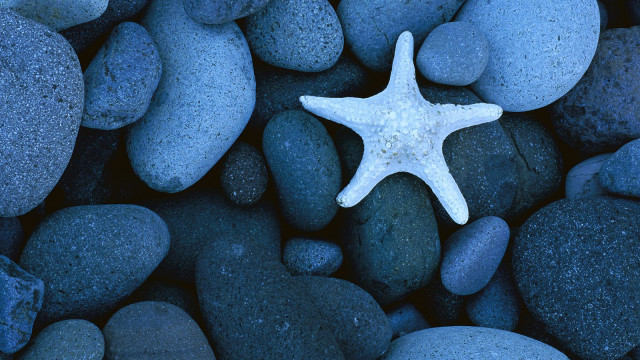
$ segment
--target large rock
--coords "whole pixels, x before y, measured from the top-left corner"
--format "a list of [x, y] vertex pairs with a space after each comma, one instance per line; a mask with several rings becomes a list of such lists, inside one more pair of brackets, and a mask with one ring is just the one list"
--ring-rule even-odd
[[42, 0], [36, 1], [18, 0], [0, 2], [0, 7], [8, 7], [22, 15], [50, 27], [54, 31], [58, 31], [93, 20], [97, 18], [104, 13], [107, 8], [109, 0]]
[[105, 352], [105, 344], [103, 335], [100, 329], [95, 325], [89, 321], [78, 319], [71, 319], [57, 322], [48, 326], [39, 332], [24, 350], [20, 354], [19, 360], [75, 359], [90, 360], [102, 360]]

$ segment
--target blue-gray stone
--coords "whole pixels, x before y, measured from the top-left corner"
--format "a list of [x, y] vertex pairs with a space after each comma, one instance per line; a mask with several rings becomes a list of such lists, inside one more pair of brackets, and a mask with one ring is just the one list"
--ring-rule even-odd
[[508, 244], [510, 231], [506, 221], [494, 216], [488, 216], [475, 221], [465, 226], [449, 237], [443, 245], [443, 255], [440, 272], [443, 285], [451, 292], [460, 295], [469, 295], [479, 291], [488, 284], [498, 267], [505, 253]]
[[162, 71], [162, 66], [157, 48], [147, 31], [141, 26], [132, 22], [124, 22], [115, 28], [84, 73], [85, 91], [85, 104], [81, 126], [105, 130], [111, 130], [123, 127], [139, 119], [147, 111], [152, 97], [158, 85]]
[[498, 359], [507, 360], [541, 359], [550, 360], [568, 360], [569, 358], [554, 348], [538, 341], [519, 334], [502, 330], [480, 327], [457, 326], [453, 327], [440, 327], [423, 330], [406, 335], [394, 341], [385, 355], [380, 360], [428, 360], [432, 359], [445, 360], [457, 360], [461, 359], [476, 360]]
[[0, 129], [0, 202], [0, 217], [10, 217], [25, 214], [44, 200], [58, 181], [70, 159], [80, 123], [84, 101], [84, 88], [81, 69], [77, 56], [64, 38], [43, 25], [23, 17], [10, 10], [0, 8], [0, 85]]
[[5, 256], [13, 261], [18, 261], [19, 254], [24, 244], [24, 235], [21, 223], [17, 217], [0, 217], [0, 254]]
[[295, 110], [280, 113], [270, 120], [264, 131], [262, 145], [264, 154], [278, 192], [283, 215], [292, 226], [304, 231], [313, 231], [322, 229], [332, 220], [339, 208], [335, 200], [341, 186], [341, 171], [339, 159], [333, 141], [320, 121], [307, 113]]
[[[598, 5], [600, 17], [600, 32], [602, 32], [607, 29], [608, 21], [608, 13], [606, 7], [602, 1], [598, 0]], [[632, 0], [626, 2], [630, 3], [637, 3], [636, 1]], [[634, 24], [637, 25], [639, 24]]]
[[31, 336], [34, 321], [43, 304], [44, 290], [43, 281], [21, 268], [15, 263], [5, 256], [0, 255], [0, 352], [10, 354], [14, 353], [26, 345]]
[[337, 12], [344, 30], [345, 42], [359, 60], [368, 68], [379, 72], [388, 71], [391, 67], [396, 42], [400, 34], [405, 31], [411, 31], [416, 44], [421, 44], [429, 32], [439, 25], [449, 21], [464, 2], [464, 0], [440, 0], [436, 1], [396, 0], [342, 0], [338, 6]]
[[589, 359], [614, 359], [624, 355], [640, 343], [640, 314], [637, 310], [640, 306], [640, 267], [638, 261], [640, 257], [640, 224], [637, 220], [640, 216], [640, 202], [621, 199], [599, 197], [575, 200], [562, 199], [545, 206], [527, 219], [514, 239], [512, 264], [515, 281], [526, 307], [535, 319], [543, 323], [546, 330], [580, 358]]
[[451, 326], [461, 324], [464, 313], [464, 307], [465, 297], [452, 293], [443, 286], [440, 276], [435, 276], [426, 287], [421, 289], [414, 294], [411, 299], [416, 306], [424, 315], [429, 324], [435, 327], [442, 326]]
[[142, 22], [158, 46], [163, 68], [161, 80], [147, 112], [142, 118], [131, 126], [127, 140], [127, 151], [133, 168], [137, 175], [153, 189], [165, 192], [179, 192], [192, 185], [208, 172], [231, 146], [247, 124], [255, 103], [255, 82], [250, 52], [244, 36], [237, 25], [233, 22], [217, 26], [202, 25], [188, 18], [180, 0], [155, 0], [150, 5]]
[[307, 293], [323, 319], [325, 319], [346, 359], [357, 360], [377, 360], [389, 346], [392, 335], [392, 330], [383, 311], [370, 294], [357, 286], [343, 279], [319, 276], [300, 276], [295, 278], [298, 283]]
[[565, 197], [568, 199], [577, 199], [608, 194], [607, 190], [600, 184], [599, 176], [598, 175], [603, 164], [612, 154], [608, 153], [594, 156], [579, 163], [569, 170], [566, 177], [565, 184]]
[[490, 44], [491, 54], [487, 67], [478, 80], [471, 85], [475, 93], [486, 102], [499, 105], [506, 111], [519, 112], [537, 109], [550, 104], [568, 92], [581, 78], [589, 66], [598, 45], [600, 18], [597, 2], [592, 0], [544, 1], [506, 1], [468, 0], [460, 9], [454, 20], [472, 23], [485, 35]]
[[266, 63], [279, 67], [293, 70], [309, 72], [316, 72], [328, 69], [336, 63], [343, 50], [344, 40], [341, 24], [335, 11], [327, 0], [271, 0], [264, 8], [246, 19], [245, 28], [246, 37], [253, 54]]
[[629, 142], [624, 145], [606, 160], [603, 163], [598, 176], [599, 183], [608, 191], [615, 194], [629, 196], [640, 197], [640, 139]]
[[392, 329], [394, 339], [413, 332], [429, 328], [429, 324], [420, 311], [410, 302], [403, 302], [398, 304], [386, 312], [387, 319]]
[[292, 275], [306, 275], [329, 276], [338, 270], [342, 263], [343, 257], [342, 250], [338, 244], [325, 240], [320, 240], [304, 238], [292, 238], [285, 244], [283, 254], [283, 262]]
[[416, 67], [424, 77], [435, 83], [459, 86], [466, 86], [477, 80], [485, 69], [489, 59], [489, 43], [483, 34], [471, 24], [464, 22], [450, 22], [438, 26], [429, 33], [421, 46], [416, 59]]
[[268, 180], [268, 173], [265, 160], [260, 151], [252, 145], [238, 141], [230, 149], [223, 160], [220, 178], [222, 188], [225, 195], [233, 202], [238, 205], [243, 206], [253, 205], [258, 202], [267, 188]]
[[106, 10], [109, 0], [82, 0], [69, 2], [65, 0], [42, 0], [38, 1], [4, 1], [0, 2], [0, 8], [5, 7], [12, 9], [21, 15], [45, 25], [55, 32], [86, 22], [96, 19]]
[[103, 335], [100, 329], [95, 325], [87, 320], [75, 319], [70, 319], [57, 322], [46, 327], [40, 331], [20, 354], [19, 360], [75, 359], [90, 360], [102, 360], [105, 352], [105, 343]]
[[511, 272], [510, 268], [502, 264], [487, 285], [477, 293], [472, 295], [466, 299], [466, 308], [468, 317], [474, 325], [511, 331], [515, 330], [518, 323], [520, 312], [520, 306], [516, 288]]
[[127, 299], [127, 305], [143, 301], [156, 301], [168, 303], [177, 306], [183, 310], [193, 319], [197, 322], [201, 321], [201, 316], [197, 299], [197, 295], [195, 291], [195, 287], [187, 286], [183, 283], [170, 282], [148, 279]]
[[271, 0], [242, 0], [238, 1], [216, 0], [183, 0], [183, 5], [187, 14], [196, 22], [207, 24], [223, 24], [252, 14], [263, 8]]
[[141, 285], [165, 256], [169, 248], [169, 232], [163, 220], [151, 210], [135, 205], [89, 205], [65, 208], [50, 215], [41, 222], [28, 241], [20, 258], [20, 265], [26, 270], [41, 278], [46, 285], [46, 295], [38, 320], [43, 325], [62, 319], [73, 318], [93, 319], [108, 312]]

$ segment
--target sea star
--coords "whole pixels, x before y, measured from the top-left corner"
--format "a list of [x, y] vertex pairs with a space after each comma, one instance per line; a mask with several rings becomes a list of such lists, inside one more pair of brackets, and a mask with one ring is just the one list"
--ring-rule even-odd
[[468, 207], [445, 162], [442, 150], [444, 139], [450, 134], [460, 129], [497, 120], [502, 114], [502, 108], [498, 105], [482, 103], [470, 105], [432, 104], [421, 96], [416, 80], [413, 59], [414, 46], [412, 34], [407, 31], [401, 34], [397, 42], [389, 83], [386, 89], [377, 95], [367, 98], [329, 98], [302, 96], [300, 100], [305, 109], [312, 113], [350, 128], [362, 137], [364, 144], [363, 158], [351, 182], [338, 195], [336, 201], [341, 207], [351, 207], [358, 203], [386, 176], [399, 172], [407, 172], [419, 177], [429, 185], [445, 209], [456, 223], [463, 224], [468, 221]]

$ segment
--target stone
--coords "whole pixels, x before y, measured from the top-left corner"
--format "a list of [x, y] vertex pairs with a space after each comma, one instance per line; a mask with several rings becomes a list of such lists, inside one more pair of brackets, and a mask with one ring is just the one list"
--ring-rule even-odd
[[110, 311], [143, 283], [165, 256], [169, 248], [169, 232], [163, 220], [149, 209], [134, 205], [90, 205], [65, 208], [50, 215], [41, 222], [27, 242], [20, 259], [20, 264], [24, 269], [41, 278], [45, 285], [47, 294], [38, 317], [39, 323], [46, 325], [62, 319], [77, 318], [94, 319]]
[[477, 80], [485, 69], [489, 59], [489, 43], [482, 33], [471, 24], [464, 22], [449, 22], [438, 26], [430, 32], [420, 47], [416, 60], [416, 67], [424, 77], [430, 81], [441, 84], [460, 86], [466, 86]]
[[442, 283], [440, 276], [435, 276], [427, 286], [421, 289], [412, 296], [412, 300], [416, 306], [425, 316], [430, 325], [434, 327], [460, 325], [464, 311], [465, 297], [453, 293], [446, 289]]
[[189, 359], [206, 360], [215, 360], [214, 353], [205, 336], [194, 320], [181, 309], [169, 303], [153, 301], [146, 301], [128, 305], [118, 310], [108, 321], [103, 330], [105, 341], [105, 360], [130, 359], [148, 360], [167, 359], [185, 360]]
[[100, 329], [95, 325], [87, 320], [75, 319], [70, 319], [57, 322], [50, 325], [41, 330], [21, 353], [17, 359], [22, 360], [76, 359], [93, 360], [102, 360], [105, 352], [105, 343], [103, 335]]
[[289, 272], [294, 276], [303, 275], [330, 276], [339, 269], [342, 264], [343, 256], [341, 248], [339, 245], [331, 241], [306, 238], [292, 238], [285, 244], [283, 254], [283, 262]]
[[636, 26], [629, 28], [608, 29], [601, 34], [596, 53], [588, 70], [574, 88], [550, 107], [554, 129], [560, 138], [574, 148], [589, 154], [595, 154], [614, 151], [624, 144], [640, 137], [640, 106], [636, 99], [636, 95], [640, 89], [640, 44], [636, 41], [640, 35], [640, 26]]
[[248, 17], [245, 22], [245, 32], [248, 42], [253, 54], [265, 62], [274, 66], [297, 71], [312, 72], [327, 70], [335, 64], [343, 50], [344, 40], [341, 24], [335, 11], [327, 0], [270, 0], [263, 9]]
[[231, 2], [223, 0], [183, 0], [184, 9], [189, 16], [196, 22], [207, 24], [222, 24], [242, 18], [252, 14], [258, 11], [268, 4], [270, 0], [244, 0]]
[[637, 240], [640, 235], [640, 225], [636, 220], [640, 214], [640, 203], [629, 200], [599, 197], [575, 200], [562, 199], [545, 206], [527, 219], [514, 239], [512, 264], [515, 281], [526, 307], [535, 319], [541, 322], [546, 330], [578, 357], [588, 359], [615, 359], [628, 352], [640, 343], [639, 313], [635, 310], [640, 306], [639, 288], [640, 268], [637, 261], [640, 255], [640, 245]]
[[4, 255], [0, 255], [0, 352], [12, 354], [24, 347], [30, 339], [34, 322], [38, 313], [41, 309], [45, 290], [42, 280], [24, 270]]
[[565, 197], [572, 200], [608, 194], [607, 190], [601, 185], [598, 175], [604, 162], [611, 157], [612, 153], [607, 153], [591, 157], [579, 163], [569, 170], [566, 176], [565, 187]]
[[139, 302], [146, 301], [162, 302], [174, 305], [185, 311], [189, 316], [197, 322], [201, 321], [201, 316], [197, 299], [195, 288], [183, 286], [186, 284], [180, 284], [148, 279], [127, 299], [127, 305]]
[[262, 148], [277, 191], [282, 213], [287, 222], [296, 228], [305, 231], [313, 231], [322, 229], [333, 219], [338, 209], [335, 199], [341, 185], [341, 172], [339, 159], [333, 142], [324, 126], [314, 117], [301, 111], [291, 110], [279, 114], [270, 120], [263, 133]]
[[392, 329], [393, 334], [392, 338], [394, 339], [413, 332], [429, 328], [429, 324], [417, 308], [411, 302], [401, 302], [386, 312], [387, 319]]
[[602, 167], [598, 175], [599, 184], [610, 193], [626, 196], [640, 197], [640, 179], [637, 174], [640, 174], [640, 139], [629, 142], [623, 146], [602, 163]]
[[520, 306], [516, 288], [510, 269], [503, 262], [487, 285], [483, 289], [467, 298], [466, 303], [466, 309], [468, 317], [474, 325], [482, 327], [494, 328], [509, 331], [515, 331], [518, 323], [520, 312]]
[[456, 15], [455, 21], [468, 22], [480, 30], [489, 41], [491, 54], [487, 67], [478, 80], [471, 85], [472, 90], [485, 101], [499, 105], [507, 112], [520, 112], [534, 110], [550, 104], [564, 95], [575, 86], [589, 66], [598, 45], [600, 18], [596, 0], [573, 0], [557, 2], [500, 1], [472, 0], [465, 2]]
[[157, 90], [145, 115], [130, 127], [127, 139], [127, 151], [133, 168], [137, 175], [154, 190], [172, 193], [181, 191], [191, 186], [211, 169], [235, 141], [247, 124], [255, 103], [255, 81], [249, 48], [239, 27], [233, 22], [218, 26], [208, 26], [196, 23], [187, 16], [181, 2], [176, 0], [158, 0], [151, 3], [141, 22], [158, 46], [163, 68], [163, 73]]
[[25, 240], [22, 225], [17, 217], [5, 217], [7, 218], [0, 217], [0, 255], [3, 255], [15, 262], [17, 261]]
[[266, 163], [264, 158], [260, 151], [248, 143], [237, 141], [230, 149], [225, 156], [222, 165], [220, 180], [224, 194], [234, 203], [241, 206], [255, 205], [267, 189], [268, 179], [268, 173]]
[[84, 73], [85, 91], [85, 103], [81, 126], [105, 130], [111, 130], [123, 127], [137, 121], [147, 111], [152, 97], [159, 83], [162, 71], [162, 66], [157, 47], [146, 30], [141, 26], [132, 22], [124, 22], [116, 27], [93, 59]]
[[73, 50], [63, 38], [43, 25], [23, 17], [8, 9], [0, 9], [0, 86], [0, 113], [4, 114], [0, 124], [0, 176], [3, 180], [0, 186], [0, 217], [11, 217], [25, 214], [43, 201], [58, 181], [70, 159], [78, 130], [84, 102], [84, 88], [79, 61]]
[[0, 7], [6, 7], [15, 11], [25, 17], [34, 20], [47, 26], [56, 32], [80, 24], [93, 20], [99, 17], [107, 8], [109, 0], [51, 0], [37, 1], [15, 0], [1, 0]]
[[602, 32], [607, 29], [608, 21], [608, 13], [606, 7], [603, 2], [598, 0], [598, 5], [600, 17], [600, 32]]

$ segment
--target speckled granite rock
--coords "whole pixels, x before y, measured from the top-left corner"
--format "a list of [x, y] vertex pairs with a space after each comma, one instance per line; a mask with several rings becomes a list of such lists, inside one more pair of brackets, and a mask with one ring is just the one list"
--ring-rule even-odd
[[268, 173], [265, 160], [260, 151], [250, 144], [238, 141], [230, 149], [226, 154], [222, 164], [220, 179], [222, 188], [225, 195], [234, 203], [241, 206], [246, 206], [254, 204], [260, 199], [267, 188], [268, 180]]

